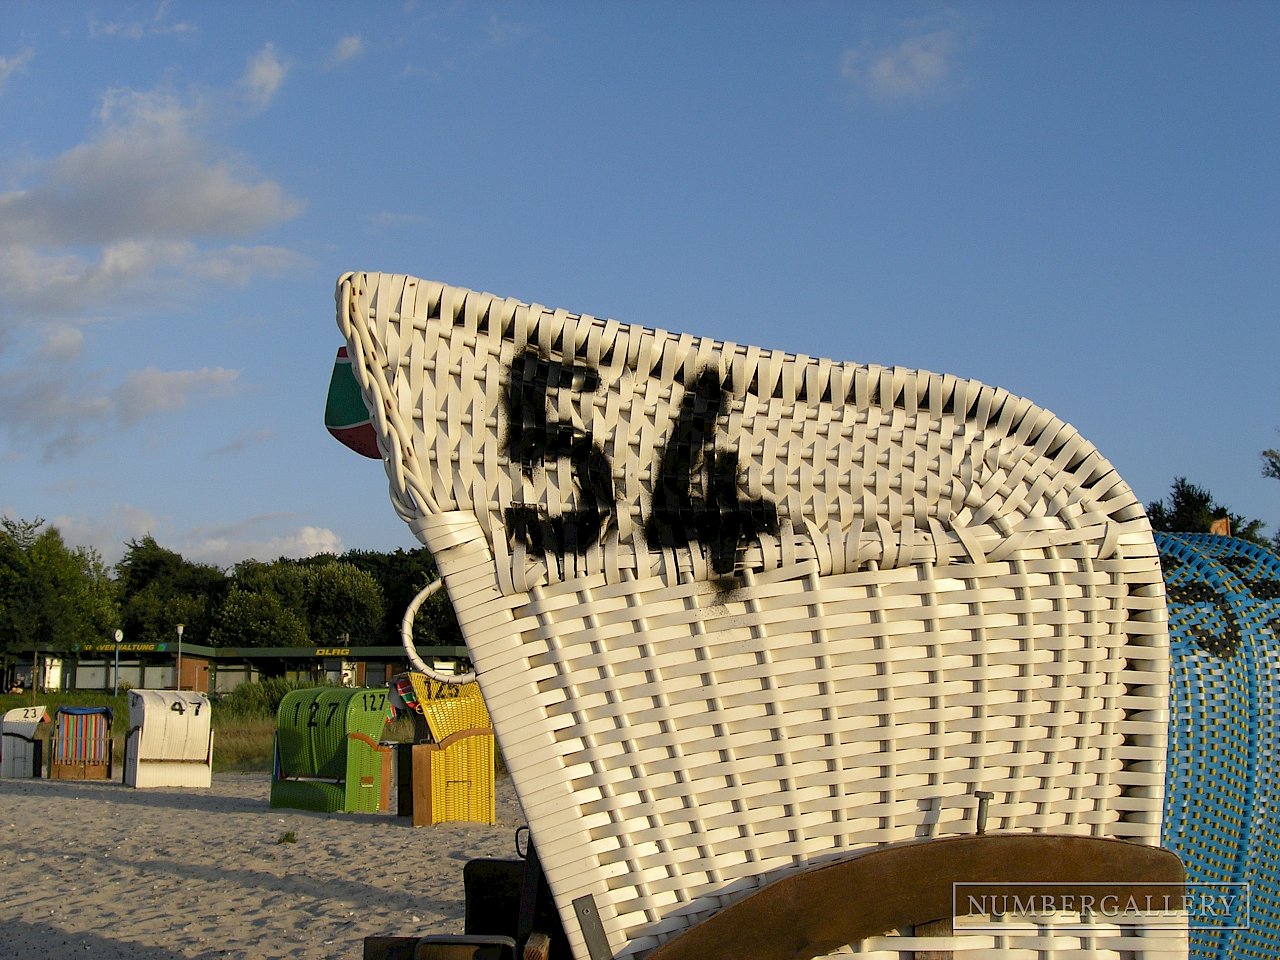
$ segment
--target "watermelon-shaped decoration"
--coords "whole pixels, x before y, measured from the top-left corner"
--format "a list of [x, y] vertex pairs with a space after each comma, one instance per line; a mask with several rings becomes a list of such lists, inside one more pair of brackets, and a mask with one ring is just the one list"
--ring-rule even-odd
[[338, 350], [328, 392], [325, 411], [325, 424], [330, 433], [342, 443], [361, 455], [374, 459], [382, 459], [377, 444], [377, 437], [369, 412], [364, 403], [359, 385], [353, 373], [347, 346], [342, 346]]
[[1280, 625], [1280, 558], [1263, 547], [1238, 538], [1210, 535], [1156, 534], [1166, 585], [1171, 646], [1170, 721], [1162, 844], [1182, 857], [1193, 891], [1248, 897], [1248, 908], [1221, 925], [1192, 911], [1191, 956], [1199, 960], [1280, 957], [1280, 742], [1280, 649], [1275, 632]]

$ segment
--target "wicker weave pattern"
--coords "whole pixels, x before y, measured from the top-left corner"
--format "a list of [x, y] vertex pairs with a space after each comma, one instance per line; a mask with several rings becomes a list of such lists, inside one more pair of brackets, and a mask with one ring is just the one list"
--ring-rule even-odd
[[1246, 930], [1193, 930], [1190, 944], [1195, 958], [1280, 956], [1280, 798], [1277, 781], [1277, 705], [1280, 701], [1280, 648], [1275, 633], [1280, 607], [1280, 556], [1235, 537], [1157, 534], [1168, 586], [1171, 642], [1171, 715], [1164, 843], [1184, 860], [1191, 883], [1249, 883], [1249, 922]]
[[492, 723], [478, 684], [472, 683], [450, 687], [431, 680], [421, 673], [410, 672], [409, 680], [432, 737], [437, 743], [458, 732], [475, 729], [491, 729]]
[[337, 314], [384, 453], [394, 505], [436, 557], [480, 677], [481, 686], [575, 950], [586, 955], [569, 903], [591, 893], [616, 957], [636, 956], [781, 871], [865, 846], [973, 830], [976, 789], [994, 791], [989, 829], [1077, 833], [1156, 842], [1162, 801], [1168, 659], [1163, 589], [1152, 537], [1139, 503], [1102, 457], [1069, 426], [1021, 398], [955, 377], [810, 359], [601, 321], [400, 276], [355, 274], [339, 282]]

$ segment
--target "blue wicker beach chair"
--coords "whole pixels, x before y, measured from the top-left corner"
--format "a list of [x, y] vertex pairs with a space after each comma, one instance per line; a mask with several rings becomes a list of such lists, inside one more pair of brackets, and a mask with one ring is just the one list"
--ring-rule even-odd
[[[457, 615], [570, 952], [578, 960], [817, 956], [834, 950], [870, 957], [1178, 958], [1187, 954], [1181, 863], [1159, 845], [1164, 800], [1169, 661], [1164, 592], [1154, 539], [1140, 503], [1106, 460], [1070, 426], [1025, 399], [952, 375], [842, 363], [621, 324], [399, 275], [347, 274], [337, 286], [338, 322], [395, 508], [434, 557]], [[1131, 913], [1081, 908], [1080, 892], [1171, 894]], [[423, 944], [424, 957], [479, 956], [486, 946]], [[1045, 895], [1034, 911], [987, 897], [1031, 888]], [[334, 414], [330, 429], [360, 434], [359, 413]]]
[[1191, 955], [1199, 960], [1280, 956], [1280, 705], [1280, 644], [1275, 633], [1280, 622], [1280, 558], [1261, 546], [1227, 536], [1157, 534], [1168, 594], [1171, 642], [1171, 718], [1166, 800], [1162, 842], [1185, 861], [1190, 886], [1208, 906], [1216, 902], [1221, 909], [1203, 912], [1191, 933]]

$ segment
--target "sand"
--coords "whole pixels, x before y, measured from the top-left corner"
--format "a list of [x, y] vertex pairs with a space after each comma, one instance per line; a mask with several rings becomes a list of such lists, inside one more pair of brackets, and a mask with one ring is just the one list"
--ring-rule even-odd
[[[116, 782], [0, 780], [0, 956], [23, 960], [84, 957], [93, 960], [171, 960], [177, 958], [337, 958], [360, 960], [365, 935], [405, 936], [462, 932], [462, 869], [467, 860], [482, 857], [514, 858], [515, 829], [525, 822], [508, 777], [497, 777], [497, 825], [453, 823], [414, 828], [408, 819], [386, 814], [326, 814], [270, 807], [268, 774], [215, 774], [211, 789], [173, 788], [133, 789]], [[279, 842], [290, 831], [295, 843]]]

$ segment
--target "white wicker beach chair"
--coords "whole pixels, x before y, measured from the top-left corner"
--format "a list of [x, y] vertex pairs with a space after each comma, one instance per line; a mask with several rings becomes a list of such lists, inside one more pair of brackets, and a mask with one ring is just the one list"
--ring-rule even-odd
[[1158, 846], [1165, 761], [1168, 657], [1164, 591], [1152, 534], [1139, 502], [1109, 464], [1073, 428], [1023, 398], [956, 376], [842, 363], [620, 324], [398, 275], [351, 273], [338, 282], [337, 315], [389, 475], [392, 502], [441, 569], [573, 952], [579, 958], [810, 957], [836, 948], [878, 958], [938, 949], [958, 956], [1185, 957], [1182, 918], [1112, 918], [1057, 911], [950, 931], [952, 882], [1178, 884], [1181, 866]]
[[128, 692], [129, 724], [124, 753], [124, 784], [138, 788], [167, 787], [211, 787], [212, 781], [213, 733], [209, 700], [206, 694], [192, 691], [146, 690], [135, 689]]

